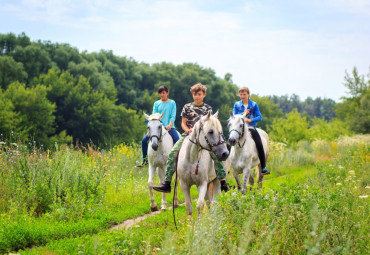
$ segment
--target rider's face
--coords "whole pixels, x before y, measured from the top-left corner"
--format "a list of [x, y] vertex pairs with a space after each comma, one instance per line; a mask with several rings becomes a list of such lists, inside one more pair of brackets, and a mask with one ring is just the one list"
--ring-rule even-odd
[[248, 100], [250, 95], [246, 92], [244, 91], [240, 92], [239, 93], [240, 99], [244, 101]]
[[203, 100], [206, 95], [206, 93], [202, 91], [197, 91], [199, 92], [194, 92], [192, 93], [194, 101], [195, 104], [197, 105], [201, 105], [203, 104]]
[[166, 101], [168, 98], [169, 93], [165, 91], [161, 91], [159, 94], [160, 97], [162, 101]]

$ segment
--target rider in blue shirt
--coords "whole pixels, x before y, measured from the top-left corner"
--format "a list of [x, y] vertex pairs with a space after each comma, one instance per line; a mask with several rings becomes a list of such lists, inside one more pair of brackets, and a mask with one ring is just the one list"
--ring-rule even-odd
[[256, 128], [256, 123], [262, 120], [262, 116], [259, 109], [257, 103], [249, 99], [250, 95], [249, 89], [246, 87], [241, 87], [239, 90], [239, 96], [242, 99], [234, 104], [233, 113], [236, 114], [242, 114], [246, 113], [246, 117], [245, 120], [248, 124], [250, 132], [254, 141], [255, 141], [262, 170], [262, 174], [266, 175], [271, 173], [266, 169], [266, 164], [265, 155], [261, 138]]
[[[175, 101], [168, 98], [169, 92], [168, 88], [165, 86], [160, 86], [158, 89], [158, 93], [161, 99], [154, 103], [153, 108], [152, 114], [157, 113], [163, 113], [163, 116], [161, 120], [162, 124], [171, 136], [173, 140], [174, 144], [179, 140], [179, 136], [176, 129], [174, 124], [176, 116], [176, 105]], [[148, 150], [149, 135], [146, 133], [142, 140], [142, 148], [143, 162], [135, 167], [139, 168], [148, 164], [147, 154]]]

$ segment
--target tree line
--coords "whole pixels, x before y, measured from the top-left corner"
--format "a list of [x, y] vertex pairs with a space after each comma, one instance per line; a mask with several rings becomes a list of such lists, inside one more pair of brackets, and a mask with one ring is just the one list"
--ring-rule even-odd
[[[138, 142], [146, 130], [142, 112], [151, 113], [154, 101], [159, 100], [155, 90], [161, 85], [166, 85], [170, 91], [170, 97], [177, 102], [177, 118], [175, 125], [180, 129], [180, 113], [183, 105], [193, 100], [189, 90], [190, 86], [198, 82], [205, 84], [208, 88], [205, 102], [211, 105], [214, 110], [219, 110], [222, 123], [225, 129], [227, 119], [234, 102], [238, 100], [238, 87], [232, 81], [232, 75], [228, 73], [224, 78], [217, 77], [213, 70], [194, 63], [186, 63], [179, 65], [165, 62], [153, 64], [140, 63], [131, 58], [116, 56], [112, 51], [88, 52], [79, 50], [67, 44], [53, 43], [49, 41], [33, 41], [24, 33], [17, 35], [10, 33], [0, 35], [0, 125], [1, 141], [10, 138], [25, 141], [35, 141], [46, 146], [59, 142], [80, 142], [84, 144], [91, 142], [98, 145], [111, 145], [123, 142]], [[302, 103], [298, 96], [293, 94], [292, 96], [263, 96], [253, 95], [252, 99], [257, 101], [263, 114], [262, 128], [272, 131], [274, 121], [295, 109], [312, 124], [315, 118], [323, 119], [328, 122], [336, 118], [337, 104], [332, 99], [308, 98]], [[342, 104], [351, 106], [354, 110], [365, 109], [369, 98], [361, 99], [368, 91], [368, 81], [354, 76], [354, 83], [365, 83], [365, 88], [361, 87], [360, 92], [355, 88], [350, 97], [345, 99]], [[341, 121], [347, 121], [354, 117], [339, 106], [338, 110]], [[360, 132], [369, 132], [364, 120], [359, 128]], [[346, 81], [351, 84], [350, 75]]]

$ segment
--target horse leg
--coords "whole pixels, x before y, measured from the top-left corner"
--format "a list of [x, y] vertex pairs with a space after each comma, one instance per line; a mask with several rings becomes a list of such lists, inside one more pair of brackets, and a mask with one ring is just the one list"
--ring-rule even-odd
[[185, 183], [181, 180], [180, 182], [180, 186], [182, 191], [184, 195], [186, 206], [186, 211], [188, 216], [191, 216], [193, 212], [192, 203], [190, 193], [190, 187], [189, 185]]
[[221, 195], [221, 184], [219, 180], [217, 179], [216, 178], [213, 182], [213, 201], [216, 196], [217, 195]]
[[[160, 181], [160, 183], [163, 183], [164, 181], [165, 170], [165, 166], [160, 166], [162, 167], [158, 167], [158, 174]], [[162, 210], [166, 210], [167, 204], [166, 197], [166, 193], [162, 192], [161, 211]]]
[[235, 179], [237, 183], [238, 190], [242, 189], [241, 188], [241, 183], [239, 174], [234, 170], [233, 169], [233, 174]]
[[250, 171], [251, 171], [250, 167], [246, 167], [245, 169], [244, 167], [243, 173], [244, 177], [243, 175], [243, 186], [241, 191], [243, 195], [244, 194], [245, 194], [247, 190], [247, 187], [250, 175]]
[[155, 169], [156, 168], [150, 165], [149, 166], [149, 173], [148, 186], [150, 194], [151, 206], [151, 211], [158, 211], [157, 204], [156, 206], [155, 199], [153, 193], [153, 180]]
[[199, 195], [197, 203], [198, 216], [199, 216], [201, 212], [204, 207], [204, 200], [207, 190], [207, 186], [208, 186], [206, 181], [205, 181], [199, 186], [198, 187]]
[[262, 187], [262, 183], [263, 177], [261, 165], [259, 163], [258, 170], [258, 186], [260, 190]]
[[251, 192], [254, 184], [254, 178], [252, 174], [250, 174], [249, 181], [250, 186], [250, 190]]

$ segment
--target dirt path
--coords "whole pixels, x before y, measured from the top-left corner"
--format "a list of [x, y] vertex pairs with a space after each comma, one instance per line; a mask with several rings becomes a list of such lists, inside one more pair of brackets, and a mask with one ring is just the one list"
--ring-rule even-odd
[[[130, 228], [137, 223], [138, 223], [149, 217], [151, 217], [159, 214], [163, 211], [161, 210], [158, 211], [149, 213], [138, 217], [133, 219], [128, 219], [117, 225], [113, 225], [109, 230], [117, 230], [126, 229]], [[287, 176], [290, 174], [285, 174], [287, 175], [278, 176], [278, 178]], [[172, 210], [172, 206], [168, 208], [166, 209], [168, 210]], [[185, 203], [184, 203], [180, 204], [178, 205], [181, 206], [185, 205]], [[269, 180], [263, 180], [263, 182], [267, 181]]]
[[[112, 226], [109, 230], [118, 230], [131, 228], [134, 224], [138, 223], [147, 218], [150, 217], [160, 214], [160, 213], [164, 211], [160, 210], [158, 211], [149, 213], [141, 216], [134, 219], [130, 219], [126, 220], [121, 223], [117, 225]], [[186, 204], [184, 203], [180, 204], [177, 206], [182, 206]], [[172, 210], [172, 207], [168, 207], [167, 210]]]

